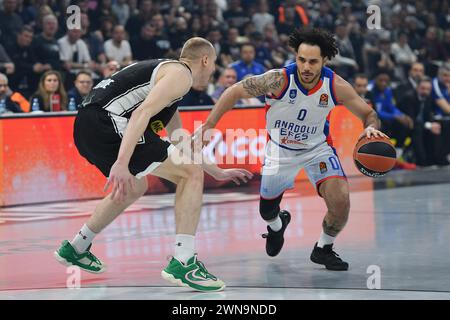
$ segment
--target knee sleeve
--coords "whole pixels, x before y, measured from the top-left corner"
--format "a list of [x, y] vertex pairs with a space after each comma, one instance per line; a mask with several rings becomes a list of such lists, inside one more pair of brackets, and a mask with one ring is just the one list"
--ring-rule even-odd
[[261, 197], [260, 200], [260, 212], [261, 216], [264, 220], [269, 221], [275, 219], [280, 211], [280, 207], [279, 205], [281, 201], [283, 194], [280, 195], [280, 196], [274, 199], [265, 199]]

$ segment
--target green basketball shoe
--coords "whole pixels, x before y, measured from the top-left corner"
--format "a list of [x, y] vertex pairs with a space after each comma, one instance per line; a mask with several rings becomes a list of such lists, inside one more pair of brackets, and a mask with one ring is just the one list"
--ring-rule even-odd
[[161, 272], [162, 278], [179, 286], [189, 287], [198, 291], [208, 292], [221, 291], [225, 288], [225, 283], [207, 271], [203, 263], [197, 260], [197, 253], [191, 258], [189, 259], [186, 265], [183, 264], [173, 257], [166, 268]]
[[96, 257], [89, 251], [92, 245], [90, 245], [84, 253], [79, 254], [67, 240], [63, 240], [61, 247], [53, 253], [56, 260], [65, 265], [68, 266], [74, 265], [79, 267], [83, 270], [95, 274], [104, 272], [106, 270], [106, 266]]

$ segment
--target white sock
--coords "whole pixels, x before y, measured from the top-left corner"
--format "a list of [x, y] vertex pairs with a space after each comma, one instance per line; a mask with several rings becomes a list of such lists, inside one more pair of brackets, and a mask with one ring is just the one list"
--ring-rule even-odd
[[177, 234], [176, 236], [175, 247], [175, 252], [174, 257], [181, 262], [185, 264], [187, 263], [190, 258], [194, 256], [195, 252], [195, 236], [191, 235], [183, 234]]
[[84, 224], [80, 231], [78, 233], [71, 242], [71, 244], [79, 254], [85, 252], [88, 247], [92, 242], [94, 238], [97, 234], [92, 231], [88, 228], [86, 224]]
[[319, 241], [317, 246], [321, 248], [323, 248], [324, 245], [333, 244], [335, 239], [336, 238], [329, 235], [328, 235], [322, 230]]
[[278, 214], [277, 216], [274, 220], [268, 221], [266, 221], [269, 226], [271, 229], [272, 230], [276, 232], [280, 230], [281, 230], [282, 226], [282, 222], [280, 217]]

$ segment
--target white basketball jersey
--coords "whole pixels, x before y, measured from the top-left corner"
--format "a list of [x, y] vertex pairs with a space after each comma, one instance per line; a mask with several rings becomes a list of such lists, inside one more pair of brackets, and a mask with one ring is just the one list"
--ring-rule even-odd
[[298, 150], [307, 150], [319, 145], [326, 141], [331, 145], [332, 143], [329, 134], [329, 116], [330, 112], [337, 104], [336, 97], [333, 86], [334, 72], [330, 69], [326, 67], [323, 68], [318, 84], [311, 90], [306, 90], [301, 84], [298, 77], [296, 64], [294, 63], [282, 68], [287, 82], [283, 90], [278, 97], [272, 96], [266, 96], [266, 128], [269, 134], [269, 139], [276, 145], [284, 149], [297, 151]]

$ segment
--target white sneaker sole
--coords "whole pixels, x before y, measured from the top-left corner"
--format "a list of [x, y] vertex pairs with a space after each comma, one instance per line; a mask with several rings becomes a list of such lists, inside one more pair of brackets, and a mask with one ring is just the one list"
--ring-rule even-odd
[[83, 268], [77, 265], [75, 265], [71, 262], [68, 261], [64, 258], [59, 255], [57, 251], [55, 251], [54, 254], [55, 259], [62, 264], [66, 266], [75, 266], [79, 268], [84, 271], [94, 274], [98, 274], [102, 273], [106, 271], [106, 266], [104, 266], [98, 271], [94, 271], [86, 269]]
[[168, 273], [163, 270], [161, 273], [162, 278], [178, 286], [187, 287], [196, 291], [207, 293], [205, 292], [216, 292], [223, 291], [226, 286], [225, 284], [221, 287], [217, 289], [213, 290], [202, 290], [192, 287], [187, 284], [183, 282], [179, 279], [177, 279], [172, 275]]

